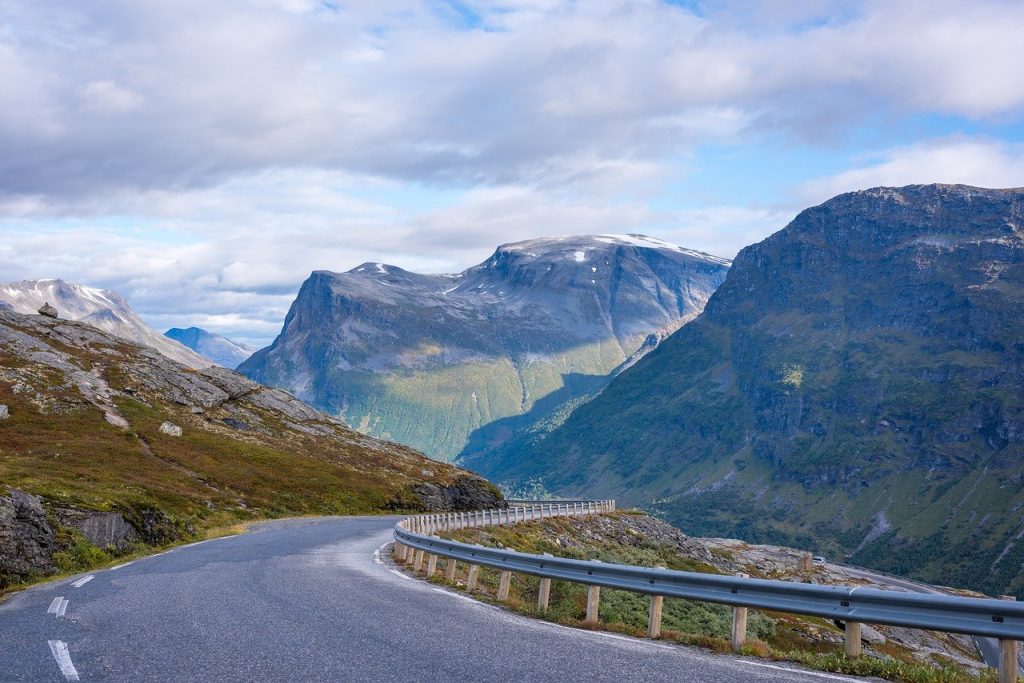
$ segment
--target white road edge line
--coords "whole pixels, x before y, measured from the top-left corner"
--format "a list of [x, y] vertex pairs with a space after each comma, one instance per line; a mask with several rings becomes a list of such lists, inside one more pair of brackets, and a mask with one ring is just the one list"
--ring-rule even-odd
[[71, 585], [76, 588], [80, 588], [94, 578], [94, 575], [88, 575], [72, 583]]
[[126, 567], [134, 563], [134, 561], [130, 561], [125, 563], [111, 567], [110, 567], [108, 571], [111, 571], [121, 569], [121, 568]]
[[56, 614], [63, 600], [63, 596], [58, 596], [53, 599], [47, 610], [47, 614]]
[[63, 617], [65, 614], [69, 604], [69, 600], [63, 599], [61, 603], [56, 612], [56, 617]]
[[853, 683], [862, 683], [864, 679], [838, 676], [832, 674], [805, 670], [758, 662], [750, 661], [743, 661], [744, 664], [782, 671], [789, 673], [841, 681], [847, 681]]
[[79, 681], [79, 675], [75, 667], [72, 662], [66, 643], [59, 640], [50, 640], [48, 643], [51, 651], [66, 681]]
[[387, 541], [375, 550], [373, 554], [374, 562], [379, 565], [385, 568], [385, 570], [395, 575], [407, 580], [414, 580], [402, 572], [390, 568], [384, 567], [384, 563], [381, 557], [381, 551], [393, 541]]

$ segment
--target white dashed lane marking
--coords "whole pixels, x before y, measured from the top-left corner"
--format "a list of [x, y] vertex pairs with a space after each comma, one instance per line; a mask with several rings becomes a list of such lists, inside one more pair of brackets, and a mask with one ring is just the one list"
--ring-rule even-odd
[[56, 614], [60, 607], [63, 600], [63, 596], [58, 596], [53, 599], [49, 606], [47, 610], [47, 614]]
[[76, 588], [80, 588], [94, 578], [94, 575], [89, 575], [82, 578], [72, 583], [71, 585]]
[[51, 651], [66, 681], [79, 681], [79, 675], [75, 667], [72, 662], [66, 643], [59, 640], [50, 640], [48, 643]]

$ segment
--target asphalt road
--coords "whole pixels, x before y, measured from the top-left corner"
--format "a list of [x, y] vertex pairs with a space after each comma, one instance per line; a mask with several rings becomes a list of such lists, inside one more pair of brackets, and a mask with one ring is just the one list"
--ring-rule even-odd
[[696, 681], [707, 682], [864, 680], [789, 668], [771, 662], [713, 654], [702, 650], [567, 628], [521, 617], [402, 575], [375, 557], [375, 551], [390, 540], [393, 517], [291, 520], [261, 525], [247, 534], [186, 546], [119, 567], [43, 585], [15, 594], [0, 606], [0, 681], [358, 681]]

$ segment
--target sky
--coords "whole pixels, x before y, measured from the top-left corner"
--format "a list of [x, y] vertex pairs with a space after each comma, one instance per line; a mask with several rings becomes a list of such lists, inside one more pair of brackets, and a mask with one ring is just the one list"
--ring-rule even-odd
[[1003, 187], [1024, 186], [1024, 2], [1017, 1], [647, 0], [48, 0], [0, 0], [0, 282], [52, 277], [116, 290], [155, 328], [199, 326], [260, 347], [273, 340], [301, 283], [312, 270], [347, 270], [365, 262], [383, 262], [422, 272], [458, 272], [483, 260], [501, 243], [560, 234], [641, 233], [726, 257], [780, 229], [801, 210], [841, 193], [875, 186], [941, 182]]

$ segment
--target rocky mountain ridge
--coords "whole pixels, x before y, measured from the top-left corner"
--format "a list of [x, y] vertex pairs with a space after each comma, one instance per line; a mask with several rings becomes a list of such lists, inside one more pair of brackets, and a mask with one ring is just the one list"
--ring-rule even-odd
[[381, 263], [367, 263], [345, 273], [315, 271], [303, 285], [277, 339], [238, 368], [252, 379], [285, 388], [318, 408], [341, 417], [361, 431], [419, 447], [436, 458], [451, 459], [463, 449], [471, 433], [499, 419], [530, 412], [543, 398], [556, 394], [555, 408], [566, 400], [587, 393], [642, 346], [651, 333], [668, 333], [698, 313], [725, 275], [729, 261], [642, 236], [598, 235], [539, 239], [504, 245], [482, 264], [453, 275], [422, 275]]
[[71, 284], [59, 279], [40, 279], [0, 284], [0, 310], [8, 310], [24, 314], [36, 314], [43, 306], [48, 304], [54, 307], [58, 316], [66, 319], [80, 321], [124, 339], [155, 348], [169, 358], [193, 368], [200, 368], [212, 365], [211, 361], [179, 343], [162, 335], [145, 323], [131, 307], [126, 299], [115, 292], [77, 284]]

